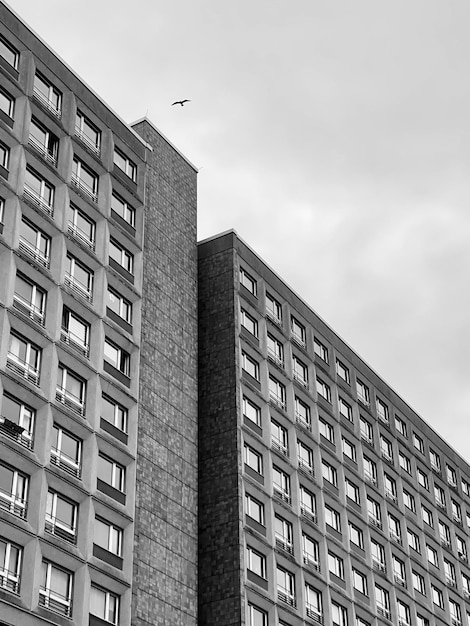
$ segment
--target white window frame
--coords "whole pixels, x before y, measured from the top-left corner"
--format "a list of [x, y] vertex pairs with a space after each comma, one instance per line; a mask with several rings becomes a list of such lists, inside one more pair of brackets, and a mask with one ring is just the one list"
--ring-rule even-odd
[[116, 240], [110, 237], [109, 242], [109, 258], [112, 259], [122, 267], [126, 271], [133, 276], [134, 270], [134, 255]]
[[[93, 291], [94, 273], [77, 259], [71, 255], [67, 253], [67, 259], [69, 263], [70, 267], [65, 273], [65, 284], [69, 286], [72, 290], [75, 293], [92, 303], [93, 295]], [[87, 284], [84, 284], [75, 277], [76, 268], [78, 268], [84, 272], [88, 277], [87, 280]]]
[[248, 332], [256, 338], [258, 338], [258, 322], [255, 317], [248, 312], [248, 311], [241, 307], [240, 314], [240, 322], [242, 327]]
[[[4, 544], [4, 556], [3, 561], [0, 561], [0, 589], [3, 591], [7, 591], [18, 594], [20, 590], [21, 576], [21, 569], [23, 550], [21, 547], [9, 541], [4, 537], [0, 537], [0, 544]], [[16, 552], [17, 558], [15, 559], [14, 555]]]
[[329, 358], [328, 349], [316, 336], [314, 339], [314, 352], [316, 356], [317, 356], [326, 363], [329, 363]]
[[[70, 617], [72, 616], [72, 596], [73, 574], [70, 572], [54, 564], [49, 561], [43, 560], [43, 566], [45, 566], [45, 576], [44, 583], [39, 590], [40, 605], [57, 613]], [[51, 588], [51, 581], [54, 570], [61, 572], [68, 577], [67, 590], [67, 595], [63, 596]]]
[[[78, 505], [54, 490], [50, 489], [49, 488], [46, 502], [45, 523], [45, 531], [58, 536], [72, 543], [76, 543], [78, 509]], [[60, 500], [70, 505], [72, 509], [72, 522], [71, 524], [57, 517], [57, 507]]]
[[275, 363], [280, 367], [284, 367], [284, 347], [282, 342], [268, 332], [267, 337], [267, 354], [268, 358]]
[[340, 514], [336, 510], [329, 506], [330, 505], [325, 504], [324, 509], [325, 520], [325, 524], [331, 527], [335, 530], [340, 533], [341, 531], [341, 521]]
[[95, 515], [95, 524], [94, 531], [99, 524], [106, 534], [107, 538], [106, 545], [97, 542], [96, 533], [93, 540], [94, 544], [119, 557], [122, 557], [123, 537], [123, 531], [122, 529], [101, 517]]
[[[126, 322], [131, 325], [132, 323], [132, 303], [120, 294], [114, 289], [108, 285], [107, 290], [107, 307]], [[118, 301], [118, 306], [113, 308], [113, 306], [110, 306], [110, 302], [112, 302], [111, 296]], [[119, 311], [114, 310], [116, 307]]]
[[286, 388], [284, 384], [279, 381], [271, 375], [269, 375], [269, 387], [270, 401], [285, 411], [286, 405]]
[[11, 43], [4, 38], [5, 37], [0, 36], [0, 56], [10, 65], [16, 70], [18, 70], [20, 53]]
[[118, 491], [125, 494], [126, 484], [126, 468], [122, 465], [113, 461], [103, 454], [99, 453], [99, 459], [101, 459], [107, 463], [111, 466], [111, 482], [109, 483], [103, 478], [100, 477], [99, 472], [100, 468], [98, 463], [98, 478]]
[[[92, 612], [92, 609], [90, 605], [90, 615], [93, 615], [115, 626], [119, 625], [120, 602], [120, 598], [119, 596], [92, 583], [90, 591], [90, 601], [94, 590], [104, 595], [104, 614], [100, 615]], [[115, 614], [113, 619], [112, 615], [112, 602], [115, 601]]]
[[263, 474], [263, 455], [245, 442], [244, 447], [244, 464], [262, 476]]
[[294, 341], [303, 347], [305, 347], [306, 343], [306, 329], [304, 325], [298, 320], [293, 316], [291, 316], [291, 336]]
[[116, 166], [134, 182], [138, 181], [137, 180], [137, 165], [121, 150], [115, 146], [114, 148], [113, 161]]
[[55, 116], [59, 118], [61, 117], [62, 98], [62, 93], [40, 72], [36, 71], [34, 78], [33, 91], [33, 96]]
[[266, 291], [266, 313], [269, 318], [279, 325], [282, 323], [282, 306], [279, 301]]
[[323, 398], [323, 399], [329, 403], [331, 403], [331, 390], [330, 386], [317, 376], [316, 379], [316, 386], [317, 394]]
[[296, 422], [302, 424], [305, 428], [310, 429], [311, 427], [311, 414], [309, 405], [297, 396], [295, 396], [295, 414]]
[[[129, 353], [106, 337], [103, 346], [103, 352], [104, 360], [120, 372], [125, 376], [130, 377], [131, 357]], [[115, 356], [110, 352], [114, 350]]]
[[257, 281], [242, 267], [240, 267], [239, 276], [240, 274], [240, 284], [248, 290], [253, 296], [257, 297]]
[[111, 210], [126, 222], [133, 228], [135, 228], [136, 209], [132, 206], [118, 194], [113, 191], [111, 198]]
[[[20, 251], [26, 254], [40, 265], [46, 268], [49, 268], [50, 262], [50, 256], [51, 238], [41, 230], [23, 217], [20, 224], [19, 249]], [[36, 240], [32, 241], [26, 238], [24, 231], [22, 232], [23, 225], [34, 233], [35, 239]]]
[[[59, 364], [58, 371], [58, 375], [56, 391], [56, 400], [68, 407], [73, 411], [83, 416], [85, 413], [86, 382], [74, 372], [62, 364]], [[78, 396], [71, 392], [67, 387], [68, 379], [70, 377], [80, 384], [80, 395]]]
[[[41, 363], [42, 357], [42, 350], [28, 339], [14, 332], [10, 332], [10, 337], [7, 358], [7, 368], [13, 371], [20, 376], [37, 386], [39, 385]], [[25, 360], [21, 359], [19, 355], [13, 350], [15, 345], [24, 349], [25, 353]], [[18, 343], [14, 345], [13, 339]]]
[[259, 382], [260, 380], [260, 367], [258, 362], [250, 355], [244, 351], [242, 351], [242, 368], [246, 373]]
[[349, 369], [341, 360], [337, 358], [336, 361], [336, 372], [338, 377], [348, 384], [350, 383], [350, 373]]
[[[51, 447], [51, 461], [56, 465], [75, 476], [80, 478], [82, 461], [82, 440], [77, 437], [57, 424], [53, 424], [53, 430], [57, 432], [57, 448]], [[73, 458], [62, 452], [62, 443], [64, 436], [65, 436], [76, 443], [76, 457]]]
[[88, 148], [94, 153], [98, 155], [100, 154], [101, 140], [101, 130], [79, 109], [77, 109], [75, 123], [75, 136], [79, 138], [85, 145]]
[[245, 511], [246, 515], [260, 524], [264, 526], [265, 524], [265, 519], [264, 504], [258, 500], [249, 493], [245, 491]]

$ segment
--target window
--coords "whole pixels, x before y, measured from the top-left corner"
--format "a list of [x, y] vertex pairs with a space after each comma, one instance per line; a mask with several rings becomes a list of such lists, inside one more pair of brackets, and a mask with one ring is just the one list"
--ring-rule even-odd
[[399, 464], [401, 468], [402, 469], [411, 476], [411, 462], [409, 458], [403, 453], [399, 451]]
[[123, 172], [134, 182], [136, 182], [137, 176], [137, 168], [136, 164], [123, 153], [120, 149], [115, 147], [114, 150], [114, 164]]
[[322, 470], [322, 474], [323, 480], [328, 482], [333, 485], [337, 487], [338, 481], [337, 472], [336, 468], [331, 465], [326, 461], [322, 460], [322, 465], [321, 463]]
[[396, 583], [402, 586], [406, 586], [406, 576], [405, 563], [400, 559], [394, 555], [392, 555], [392, 564], [394, 579]]
[[117, 194], [113, 191], [111, 198], [111, 211], [113, 215], [113, 213], [130, 225], [133, 228], [135, 228], [135, 215], [136, 211], [128, 202], [123, 199]]
[[65, 285], [70, 288], [74, 294], [84, 299], [89, 302], [92, 302], [93, 280], [93, 272], [75, 258], [68, 254], [67, 253], [65, 272]]
[[390, 538], [396, 543], [400, 544], [402, 543], [401, 528], [400, 521], [396, 517], [389, 513], [388, 516], [388, 521]]
[[467, 553], [467, 548], [465, 540], [460, 537], [457, 534], [456, 537], [457, 551], [459, 559], [465, 562], [468, 560]]
[[363, 459], [364, 477], [366, 481], [374, 485], [377, 485], [377, 467], [375, 462], [368, 458], [369, 457], [364, 456]]
[[101, 417], [106, 421], [122, 432], [127, 433], [128, 419], [128, 410], [114, 400], [103, 394], [101, 405]]
[[319, 427], [320, 435], [329, 441], [329, 442], [334, 444], [334, 430], [332, 426], [327, 422], [324, 419], [320, 418], [319, 421]]
[[438, 473], [440, 473], [441, 469], [441, 464], [439, 455], [432, 449], [430, 449], [429, 452], [430, 456], [430, 460], [431, 466], [434, 471]]
[[334, 626], [348, 626], [347, 613], [346, 609], [339, 605], [334, 602], [333, 601], [331, 606], [332, 624]]
[[368, 407], [370, 404], [370, 394], [369, 389], [361, 380], [357, 379], [356, 383], [358, 400], [364, 405]]
[[349, 384], [350, 380], [350, 373], [348, 367], [338, 359], [336, 359], [336, 371], [338, 376], [347, 383]]
[[2, 424], [0, 419], [0, 427], [4, 433], [13, 438], [23, 445], [28, 448], [32, 448], [32, 444], [35, 418], [35, 411], [30, 407], [19, 400], [5, 393], [4, 392], [1, 409], [1, 416], [4, 420]]
[[244, 268], [240, 268], [240, 284], [248, 290], [252, 295], [257, 296], [257, 282]]
[[27, 339], [18, 335], [10, 333], [9, 347], [7, 357], [7, 368], [29, 381], [38, 387], [40, 374], [41, 350]]
[[353, 501], [357, 504], [359, 504], [360, 500], [360, 494], [358, 486], [356, 485], [351, 481], [347, 478], [345, 480], [345, 489], [347, 498], [348, 498]]
[[288, 571], [284, 569], [277, 565], [277, 592], [278, 600], [284, 603], [295, 607], [296, 604], [295, 599], [295, 582], [294, 575]]
[[293, 315], [291, 318], [291, 327], [292, 339], [305, 348], [306, 342], [306, 331], [305, 326], [298, 321]]
[[422, 513], [422, 518], [424, 522], [425, 523], [432, 528], [434, 525], [433, 520], [433, 516], [431, 510], [429, 510], [426, 506], [422, 505], [421, 509]]
[[43, 560], [42, 565], [42, 580], [39, 592], [39, 605], [47, 608], [57, 613], [70, 617], [72, 614], [72, 583], [73, 575], [69, 572], [47, 561]]
[[59, 365], [58, 371], [56, 393], [56, 400], [70, 409], [74, 412], [80, 415], [85, 415], [85, 409], [86, 383], [73, 372], [68, 369], [63, 365]]
[[89, 149], [94, 153], [100, 155], [101, 131], [79, 110], [77, 110], [75, 125], [75, 136], [79, 138], [85, 145]]
[[365, 620], [364, 619], [360, 617], [356, 617], [356, 626], [370, 626], [370, 623]]
[[294, 550], [293, 545], [293, 527], [291, 523], [285, 519], [280, 516], [276, 514], [275, 516], [274, 525], [276, 546], [281, 549], [293, 555]]
[[312, 620], [321, 624], [323, 623], [322, 597], [321, 592], [317, 590], [307, 583], [305, 585], [306, 607], [306, 615]]
[[417, 476], [419, 485], [428, 491], [429, 491], [429, 484], [427, 475], [424, 471], [419, 468], [417, 468]]
[[32, 117], [30, 126], [28, 143], [48, 162], [54, 166], [57, 164], [57, 159], [59, 143], [58, 137], [40, 122], [36, 118]]
[[8, 177], [9, 159], [10, 153], [10, 149], [4, 144], [0, 142], [0, 173], [6, 178]]
[[70, 234], [87, 247], [94, 250], [95, 246], [95, 222], [92, 220], [74, 205], [70, 202], [68, 209], [68, 233]]
[[410, 493], [407, 490], [403, 489], [403, 498], [404, 506], [414, 513], [416, 512], [416, 505], [414, 496]]
[[389, 420], [389, 410], [387, 405], [379, 398], [377, 398], [376, 401], [376, 407], [378, 419], [388, 424]]
[[304, 564], [308, 565], [312, 567], [318, 571], [320, 570], [319, 559], [319, 546], [317, 542], [303, 532], [302, 537], [303, 559]]
[[85, 196], [93, 202], [97, 202], [98, 196], [98, 181], [99, 179], [97, 174], [76, 156], [73, 158], [72, 169], [72, 175], [71, 182], [73, 186], [81, 192], [85, 194]]
[[0, 589], [15, 593], [19, 593], [20, 587], [20, 578], [22, 554], [22, 549], [3, 538], [0, 538]]
[[331, 403], [331, 391], [329, 386], [323, 381], [319, 378], [317, 376], [316, 381], [316, 387], [318, 395], [324, 398], [327, 402]]
[[427, 557], [427, 558], [429, 562], [430, 563], [436, 567], [439, 567], [437, 550], [436, 550], [431, 546], [428, 544], [426, 545]]
[[462, 515], [462, 511], [460, 506], [455, 500], [451, 499], [451, 507], [453, 519], [456, 523], [461, 524], [462, 524], [463, 520]]
[[257, 320], [246, 311], [242, 307], [241, 312], [241, 325], [250, 333], [257, 338], [258, 336], [258, 324]]
[[311, 424], [310, 407], [298, 397], [295, 395], [295, 416], [296, 422], [303, 426], [305, 428], [310, 429]]
[[110, 523], [95, 516], [94, 531], [94, 544], [115, 555], [121, 557], [122, 555], [122, 537], [123, 533], [121, 529]]
[[368, 590], [367, 577], [361, 572], [353, 568], [352, 571], [353, 588], [361, 593], [366, 596], [368, 595]]
[[333, 552], [328, 552], [328, 557], [329, 573], [341, 579], [344, 579], [344, 564], [343, 559], [332, 553]]
[[429, 626], [429, 620], [419, 614], [417, 614], [417, 626]]
[[13, 299], [13, 304], [14, 308], [20, 311], [33, 321], [43, 325], [45, 321], [46, 293], [37, 285], [22, 275], [17, 273], [15, 280], [15, 287]]
[[431, 585], [431, 595], [433, 603], [436, 605], [440, 608], [444, 608], [444, 604], [443, 595], [442, 591], [433, 585]]
[[257, 607], [253, 605], [249, 604], [248, 607], [248, 626], [268, 626], [268, 617], [266, 613]]
[[91, 615], [95, 616], [115, 626], [119, 623], [119, 597], [112, 593], [94, 585], [91, 585], [90, 594], [90, 607], [89, 611]]
[[353, 417], [351, 404], [350, 406], [343, 398], [339, 397], [338, 399], [339, 411], [340, 415], [349, 421], [352, 421]]
[[66, 307], [64, 306], [62, 316], [61, 341], [88, 358], [89, 353], [89, 341], [90, 325]]
[[278, 324], [282, 324], [282, 307], [280, 303], [270, 294], [266, 291], [266, 313], [269, 318], [273, 321]]
[[278, 467], [273, 466], [273, 495], [286, 502], [290, 503], [291, 499], [290, 492], [290, 479], [288, 475]]
[[456, 572], [455, 567], [452, 562], [446, 559], [444, 559], [444, 570], [446, 582], [449, 586], [451, 586], [455, 587], [456, 585]]
[[451, 620], [452, 624], [456, 626], [462, 624], [462, 614], [460, 605], [455, 601], [451, 599], [449, 599], [449, 604]]
[[386, 497], [393, 501], [397, 501], [397, 492], [396, 483], [395, 479], [390, 476], [386, 473], [384, 473], [384, 488]]
[[457, 485], [457, 475], [455, 469], [448, 465], [446, 465], [446, 475], [448, 484], [452, 487], [456, 487]]
[[381, 435], [380, 438], [380, 446], [381, 454], [384, 459], [388, 461], [393, 461], [393, 450], [391, 442], [387, 439]]
[[259, 381], [260, 377], [259, 370], [259, 363], [253, 359], [250, 355], [245, 352], [242, 352], [242, 369], [248, 374], [258, 381]]
[[264, 505], [259, 501], [248, 493], [245, 493], [245, 509], [246, 515], [253, 519], [260, 524], [264, 526]]
[[467, 599], [470, 597], [470, 577], [462, 572], [462, 584], [464, 597]]
[[419, 573], [413, 570], [412, 574], [413, 588], [417, 591], [423, 595], [426, 595], [425, 580], [424, 576]]
[[254, 403], [250, 399], [243, 395], [243, 414], [245, 418], [246, 418], [258, 426], [261, 426], [261, 409]]
[[395, 415], [395, 425], [396, 431], [404, 437], [407, 437], [407, 427], [405, 421], [398, 416]]
[[387, 619], [390, 619], [391, 615], [390, 608], [390, 600], [388, 591], [376, 584], [375, 587], [376, 609], [378, 614], [383, 616]]
[[19, 52], [8, 42], [2, 37], [0, 37], [0, 57], [16, 70], [18, 69], [19, 57]]
[[293, 354], [293, 379], [305, 387], [308, 387], [308, 373], [307, 366], [297, 357]]
[[132, 324], [132, 304], [115, 290], [108, 286], [107, 293], [107, 299], [106, 303], [109, 310], [113, 312], [122, 319], [129, 324]]
[[286, 390], [284, 385], [270, 375], [269, 378], [269, 385], [270, 401], [280, 408], [285, 410], [286, 406]]
[[314, 351], [317, 356], [327, 363], [328, 363], [328, 350], [322, 342], [316, 338], [314, 340]]
[[365, 441], [371, 445], [373, 445], [373, 428], [370, 422], [361, 416], [360, 419], [360, 426], [361, 438]]
[[338, 532], [341, 532], [340, 516], [338, 512], [328, 505], [325, 505], [324, 512], [326, 525], [331, 527]]
[[0, 464], [0, 507], [19, 517], [26, 518], [27, 493], [28, 487], [28, 479], [25, 475], [6, 465]]
[[381, 513], [380, 504], [368, 495], [367, 498], [367, 503], [368, 519], [370, 524], [378, 528], [382, 528]]
[[282, 368], [284, 365], [284, 349], [283, 345], [279, 340], [268, 333], [267, 338], [267, 352], [268, 358]]
[[133, 274], [134, 258], [132, 254], [126, 249], [113, 239], [110, 239], [109, 246], [109, 257], [110, 261], [114, 261], [127, 272], [130, 274]]
[[409, 547], [419, 553], [420, 551], [420, 547], [419, 538], [417, 534], [413, 531], [409, 529], [407, 531], [407, 539]]
[[50, 260], [50, 237], [31, 223], [23, 218], [20, 223], [19, 250], [31, 258], [40, 265], [46, 268], [49, 268]]
[[[6, 90], [0, 88], [0, 111], [4, 113], [6, 116], [12, 120], [14, 116], [15, 100]], [[1, 39], [0, 41], [0, 48], [1, 46]], [[11, 123], [8, 125], [12, 125], [12, 121]]]
[[364, 545], [363, 534], [362, 530], [353, 524], [354, 523], [349, 522], [349, 538], [350, 542], [362, 549], [364, 549]]
[[37, 71], [34, 78], [33, 95], [53, 116], [60, 118], [61, 114], [62, 95], [59, 90], [54, 87], [43, 75], [38, 72]]
[[244, 462], [246, 466], [247, 466], [257, 473], [261, 475], [263, 474], [263, 458], [261, 454], [251, 447], [245, 443], [244, 448]]
[[371, 539], [371, 552], [373, 568], [377, 570], [385, 572], [386, 570], [385, 551], [383, 546], [379, 543], [373, 539]]
[[316, 523], [316, 500], [314, 495], [307, 489], [300, 484], [300, 507], [301, 515], [312, 521]]
[[313, 466], [313, 453], [312, 449], [302, 442], [303, 441], [298, 440], [298, 459], [299, 469], [309, 474], [313, 475], [314, 471]]
[[123, 493], [125, 492], [125, 483], [126, 471], [123, 466], [115, 462], [100, 454], [98, 455], [98, 470], [97, 475], [99, 480], [109, 485], [115, 489]]
[[413, 433], [413, 447], [421, 453], [424, 454], [424, 442], [422, 438], [415, 433]]
[[81, 468], [81, 452], [82, 442], [67, 431], [62, 429], [59, 425], [54, 424], [52, 432], [51, 453], [51, 463], [60, 467], [69, 473], [80, 478]]
[[45, 531], [55, 535], [71, 543], [76, 543], [77, 519], [78, 505], [53, 490], [49, 490], [47, 495], [45, 521]]
[[409, 626], [411, 623], [411, 614], [409, 606], [400, 600], [397, 600], [397, 607], [399, 622], [399, 626]]
[[109, 339], [105, 339], [104, 344], [104, 360], [113, 367], [118, 370], [128, 378], [130, 375], [130, 355], [120, 347], [112, 343]]
[[442, 508], [446, 508], [445, 497], [445, 493], [443, 488], [436, 484], [434, 486], [434, 491], [435, 501], [438, 506]]

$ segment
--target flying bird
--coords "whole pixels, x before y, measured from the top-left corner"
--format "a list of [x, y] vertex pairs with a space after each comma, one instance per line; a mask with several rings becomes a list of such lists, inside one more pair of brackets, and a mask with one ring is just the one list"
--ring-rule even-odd
[[171, 106], [177, 105], [178, 104], [182, 106], [187, 102], [189, 102], [192, 100], [186, 99], [182, 100], [173, 102]]

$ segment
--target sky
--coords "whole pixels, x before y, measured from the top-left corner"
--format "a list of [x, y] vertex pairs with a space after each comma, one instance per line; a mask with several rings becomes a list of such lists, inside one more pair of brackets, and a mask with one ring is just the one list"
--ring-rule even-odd
[[[468, 78], [470, 5], [467, 0], [238, 0], [230, 2], [219, 0], [67, 0], [9, 0], [10, 6], [129, 124], [145, 116], [198, 168], [198, 236], [200, 240], [232, 228], [422, 417], [460, 454], [470, 461], [470, 84]], [[183, 98], [192, 100], [183, 107], [170, 105]]]

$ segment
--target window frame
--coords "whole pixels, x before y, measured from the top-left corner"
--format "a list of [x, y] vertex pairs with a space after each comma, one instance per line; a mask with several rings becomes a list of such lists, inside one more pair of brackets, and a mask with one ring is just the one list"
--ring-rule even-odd
[[[90, 588], [90, 606], [93, 593], [93, 589], [104, 594], [104, 612], [102, 616], [92, 612], [92, 607], [89, 608], [89, 614], [105, 621], [115, 626], [119, 625], [120, 609], [120, 596], [95, 584], [92, 581]], [[111, 598], [115, 600], [114, 618], [111, 617], [112, 613]]]
[[118, 147], [114, 145], [113, 158], [113, 164], [122, 172], [133, 182], [136, 183], [137, 181], [137, 164], [129, 157]]
[[[73, 573], [55, 564], [48, 560], [42, 559], [42, 579], [44, 584], [39, 587], [39, 605], [44, 607], [54, 612], [68, 617], [72, 617], [72, 605]], [[53, 570], [60, 572], [67, 576], [67, 595], [65, 596], [54, 590], [51, 586], [51, 582]]]

